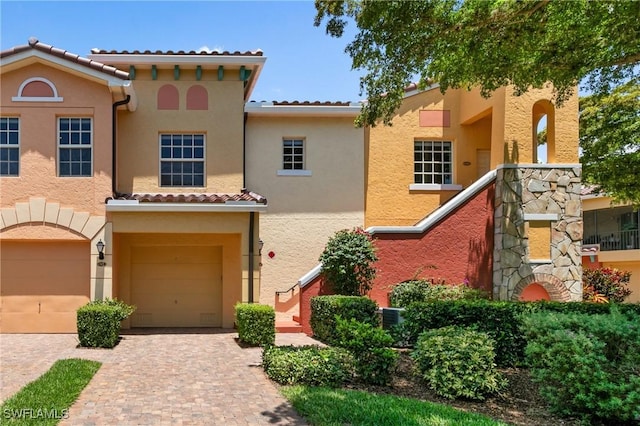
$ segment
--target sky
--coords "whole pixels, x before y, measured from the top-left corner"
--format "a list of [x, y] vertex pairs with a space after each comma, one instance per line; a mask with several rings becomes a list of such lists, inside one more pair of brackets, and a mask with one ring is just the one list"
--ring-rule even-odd
[[262, 50], [267, 59], [250, 99], [258, 101], [358, 101], [365, 98], [359, 94], [359, 77], [364, 72], [351, 70], [351, 58], [343, 51], [356, 32], [355, 26], [350, 26], [342, 39], [336, 39], [326, 35], [323, 27], [314, 27], [315, 8], [312, 0], [286, 1], [23, 1], [0, 0], [0, 46], [2, 50], [27, 43], [30, 37], [81, 56], [88, 56], [92, 48], [121, 51], [126, 50], [210, 50], [245, 51]]

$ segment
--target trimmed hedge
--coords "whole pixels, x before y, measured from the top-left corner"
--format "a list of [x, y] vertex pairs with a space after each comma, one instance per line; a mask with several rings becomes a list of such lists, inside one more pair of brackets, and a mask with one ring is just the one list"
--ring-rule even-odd
[[533, 314], [523, 320], [526, 338], [530, 341], [526, 351], [533, 379], [540, 384], [540, 392], [548, 401], [553, 410], [562, 414], [581, 416], [586, 419], [610, 422], [618, 424], [640, 420], [640, 317], [631, 318], [620, 314], [615, 308], [611, 314], [600, 315], [545, 313]]
[[481, 300], [457, 300], [453, 301], [438, 301], [412, 304], [406, 308], [403, 314], [404, 321], [399, 332], [406, 338], [410, 345], [415, 344], [420, 334], [427, 330], [440, 328], [452, 325], [474, 328], [490, 335], [496, 343], [496, 363], [500, 366], [510, 366], [523, 364], [525, 359], [525, 350], [527, 342], [522, 332], [522, 315], [537, 312], [555, 312], [597, 314], [605, 314], [610, 312], [611, 306], [617, 306], [622, 313], [631, 317], [640, 315], [640, 304], [630, 304], [616, 305], [579, 302], [501, 302]]
[[77, 310], [77, 328], [80, 345], [84, 347], [89, 347], [112, 348], [118, 343], [121, 323], [120, 323], [134, 312], [135, 306], [128, 305], [121, 301], [113, 299], [99, 300], [90, 302]]
[[268, 377], [278, 383], [283, 385], [302, 384], [314, 386], [322, 386], [337, 387], [342, 385], [352, 377], [354, 361], [350, 353], [343, 348], [321, 347], [313, 345], [305, 346], [271, 346], [264, 349], [262, 357], [263, 368]]
[[494, 343], [487, 333], [480, 332], [465, 328], [451, 326], [427, 331], [421, 334], [412, 355], [416, 363], [417, 374], [425, 380], [436, 394], [451, 399], [462, 397], [472, 399], [483, 400], [487, 395], [497, 392], [505, 386], [506, 382], [496, 369]]
[[377, 303], [367, 297], [357, 296], [327, 295], [329, 296], [318, 296], [311, 298], [310, 304], [311, 310], [310, 324], [312, 328], [314, 337], [323, 342], [328, 344], [332, 344], [337, 341], [336, 330], [336, 315], [346, 320], [354, 319], [360, 322], [378, 326], [379, 324], [379, 318], [377, 314]]
[[242, 342], [254, 346], [269, 346], [275, 344], [275, 312], [273, 307], [266, 305], [244, 303], [240, 303], [235, 305], [235, 316], [239, 339]]
[[421, 302], [428, 302], [442, 300], [466, 300], [489, 299], [489, 295], [485, 291], [471, 288], [464, 284], [438, 284], [433, 282], [433, 280], [408, 280], [395, 285], [389, 294], [389, 299], [391, 307], [403, 308], [408, 306], [412, 303]]

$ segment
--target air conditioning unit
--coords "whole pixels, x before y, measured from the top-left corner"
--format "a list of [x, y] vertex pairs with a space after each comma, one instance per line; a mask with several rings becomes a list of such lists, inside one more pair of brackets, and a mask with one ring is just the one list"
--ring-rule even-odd
[[388, 329], [403, 322], [404, 320], [402, 313], [404, 312], [404, 308], [381, 308], [382, 312], [382, 323], [383, 329]]

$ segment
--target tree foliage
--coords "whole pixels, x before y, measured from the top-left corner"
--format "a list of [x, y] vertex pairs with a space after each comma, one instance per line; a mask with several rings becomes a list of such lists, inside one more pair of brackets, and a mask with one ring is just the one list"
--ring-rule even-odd
[[549, 81], [555, 86], [555, 101], [559, 104], [571, 94], [579, 82], [585, 81], [593, 92], [604, 92], [638, 74], [637, 64], [640, 60], [640, 1], [602, 1], [469, 0], [380, 1], [362, 0], [316, 0], [315, 26], [326, 25], [327, 34], [340, 38], [348, 21], [355, 21], [359, 31], [345, 49], [353, 61], [353, 68], [366, 70], [366, 74], [361, 79], [361, 90], [368, 99], [358, 120], [358, 125], [374, 125], [381, 119], [387, 124], [400, 104], [408, 83], [417, 80], [421, 89], [437, 81], [441, 90], [479, 86], [485, 97], [501, 86], [511, 85], [517, 95], [532, 87], [539, 88]]
[[583, 178], [585, 182], [597, 186], [596, 190], [606, 193], [618, 202], [630, 202], [636, 207], [640, 207], [640, 86], [638, 78], [632, 80], [614, 89], [609, 93], [598, 93], [580, 99], [580, 144], [582, 151]]
[[351, 231], [343, 230], [337, 232], [331, 237], [319, 259], [321, 263], [321, 274], [337, 295], [357, 296], [364, 295], [371, 289], [376, 274], [376, 270], [373, 264], [378, 260], [375, 251], [372, 238], [366, 231], [358, 228]]

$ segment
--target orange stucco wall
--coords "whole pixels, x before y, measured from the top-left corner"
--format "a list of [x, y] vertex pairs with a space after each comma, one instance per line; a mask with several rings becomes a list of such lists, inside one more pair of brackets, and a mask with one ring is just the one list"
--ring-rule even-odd
[[[238, 193], [243, 185], [243, 123], [244, 89], [243, 82], [238, 80], [217, 81], [212, 74], [205, 74], [202, 81], [196, 81], [195, 74], [183, 73], [178, 81], [174, 81], [173, 70], [159, 70], [157, 80], [152, 80], [150, 71], [142, 69], [136, 71], [136, 78], [133, 83], [138, 99], [138, 109], [134, 112], [120, 111], [118, 119], [118, 152], [117, 189], [121, 192], [149, 193], [166, 192], [206, 192], [219, 193], [223, 192]], [[161, 133], [205, 133], [205, 168], [206, 178], [205, 187], [161, 187], [159, 180], [159, 137]], [[165, 84], [174, 85], [178, 92], [179, 108], [175, 110], [158, 110], [157, 105], [157, 92]], [[187, 109], [187, 93], [194, 85], [206, 88], [208, 95], [208, 109]]]
[[[20, 177], [0, 177], [1, 192], [0, 207], [11, 207], [17, 202], [25, 202], [31, 197], [45, 197], [50, 201], [62, 202], [66, 207], [96, 215], [104, 215], [104, 201], [111, 193], [111, 112], [112, 96], [106, 86], [45, 65], [36, 63], [17, 70], [2, 74], [0, 95], [3, 116], [20, 117]], [[93, 177], [57, 177], [57, 117], [91, 117], [93, 121]], [[18, 89], [21, 83], [30, 77], [43, 77], [55, 84], [59, 96], [63, 98], [63, 102], [15, 102], [10, 99], [17, 95]]]
[[[410, 190], [409, 186], [414, 182], [413, 169], [413, 141], [422, 139], [451, 141], [453, 145], [453, 183], [466, 188], [481, 175], [478, 158], [479, 151], [490, 150], [490, 167], [495, 168], [504, 162], [531, 163], [534, 155], [533, 126], [533, 110], [537, 102], [547, 101], [553, 97], [552, 88], [537, 89], [518, 97], [513, 96], [510, 88], [499, 89], [489, 99], [482, 98], [478, 90], [449, 90], [443, 95], [438, 88], [406, 97], [390, 126], [379, 125], [366, 131], [365, 178], [366, 205], [365, 226], [388, 225], [413, 225], [455, 195], [457, 191], [447, 190]], [[554, 128], [555, 147], [552, 160], [557, 163], [578, 163], [578, 112], [577, 95], [566, 101], [562, 108], [550, 109], [550, 126]], [[435, 126], [431, 123], [420, 122], [421, 111], [447, 111], [450, 119], [449, 126]]]

